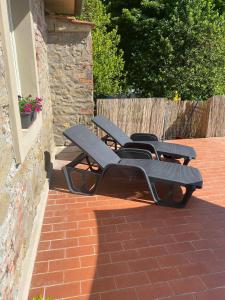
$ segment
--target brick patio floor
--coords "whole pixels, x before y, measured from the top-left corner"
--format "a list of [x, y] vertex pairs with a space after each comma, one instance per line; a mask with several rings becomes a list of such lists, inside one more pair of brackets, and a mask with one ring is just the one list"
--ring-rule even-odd
[[138, 188], [132, 181], [129, 185], [125, 182], [111, 182], [106, 191], [102, 190], [101, 194], [90, 197], [72, 195], [66, 190], [64, 180], [60, 171], [55, 169], [52, 189], [49, 194], [33, 276], [29, 299], [35, 296], [44, 294], [55, 299], [94, 300], [148, 300], [155, 299], [178, 300], [225, 300], [225, 138], [204, 139], [182, 140], [177, 142], [195, 147], [197, 154], [197, 160], [192, 161], [190, 165], [198, 167], [202, 174], [204, 181], [204, 189], [196, 191], [186, 207], [182, 209], [160, 207], [152, 203], [144, 185], [139, 182]]

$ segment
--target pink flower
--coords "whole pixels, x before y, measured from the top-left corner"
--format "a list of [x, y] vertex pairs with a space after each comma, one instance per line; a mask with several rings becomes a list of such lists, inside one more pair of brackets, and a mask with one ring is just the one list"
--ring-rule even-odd
[[38, 106], [36, 106], [35, 109], [36, 112], [40, 112], [41, 110], [42, 109]]
[[28, 103], [27, 102], [24, 106], [24, 112], [31, 112], [32, 110], [32, 104]]
[[38, 97], [36, 97], [36, 102], [40, 104], [42, 104], [43, 101], [44, 100]]

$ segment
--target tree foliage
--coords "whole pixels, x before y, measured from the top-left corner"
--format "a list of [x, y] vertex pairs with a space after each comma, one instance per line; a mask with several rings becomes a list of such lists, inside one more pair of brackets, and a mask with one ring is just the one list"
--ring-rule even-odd
[[220, 14], [224, 14], [225, 12], [225, 1], [223, 0], [215, 0], [213, 1], [215, 5], [216, 10], [217, 9], [218, 10]]
[[99, 0], [85, 0], [84, 7], [82, 15], [82, 19], [90, 21], [94, 23], [96, 27], [92, 30], [93, 48], [93, 57], [94, 91], [94, 96], [96, 97], [100, 96], [115, 95], [121, 92], [125, 77], [124, 68], [123, 51], [117, 47], [120, 41], [120, 37], [117, 32], [117, 28], [111, 28], [111, 23], [110, 14], [106, 13], [106, 9], [103, 3]]
[[114, 24], [118, 26], [121, 37], [121, 41], [120, 45], [124, 52], [125, 66], [129, 84], [136, 92], [142, 96], [160, 96], [173, 97], [178, 92], [182, 99], [194, 99], [198, 100], [205, 99], [213, 95], [225, 93], [225, 21], [224, 14], [225, 8], [224, 1], [218, 0], [213, 1], [209, 0], [159, 0], [155, 1], [147, 0], [115, 0], [109, 1], [105, 0], [109, 10], [112, 15]]

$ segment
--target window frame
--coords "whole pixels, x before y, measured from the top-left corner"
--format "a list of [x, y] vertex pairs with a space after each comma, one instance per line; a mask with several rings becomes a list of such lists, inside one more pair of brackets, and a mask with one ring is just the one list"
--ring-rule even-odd
[[[21, 129], [21, 123], [20, 114], [18, 104], [18, 88], [17, 76], [13, 61], [15, 62], [14, 57], [12, 42], [10, 36], [12, 34], [10, 31], [10, 18], [11, 12], [9, 11], [9, 7], [8, 0], [0, 0], [0, 27], [1, 37], [3, 49], [5, 72], [5, 76], [7, 88], [9, 105], [9, 116], [14, 149], [16, 161], [17, 164], [21, 164], [25, 160], [28, 153], [34, 144], [37, 137], [42, 127], [42, 114], [38, 114], [37, 118], [31, 126], [27, 129]], [[35, 51], [35, 41], [34, 34], [33, 19], [32, 14], [30, 8], [30, 0], [29, 3], [29, 11], [26, 17], [26, 26], [30, 26], [29, 30], [31, 34], [30, 39], [32, 48], [30, 50], [30, 58], [32, 62], [32, 68], [34, 68], [35, 89], [37, 92], [37, 94], [33, 96], [39, 96], [39, 88], [37, 66]]]

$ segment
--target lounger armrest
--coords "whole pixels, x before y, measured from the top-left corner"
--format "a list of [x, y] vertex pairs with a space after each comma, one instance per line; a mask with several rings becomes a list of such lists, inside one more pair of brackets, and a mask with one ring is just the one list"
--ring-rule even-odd
[[121, 158], [139, 159], [152, 159], [152, 155], [151, 154], [148, 150], [132, 148], [122, 148], [120, 149], [115, 151], [117, 155]]
[[154, 134], [144, 133], [135, 133], [131, 135], [130, 138], [134, 141], [159, 141], [158, 137]]
[[159, 160], [159, 157], [157, 152], [154, 146], [155, 145], [153, 145], [149, 143], [148, 143], [144, 144], [146, 143], [132, 142], [128, 142], [130, 143], [126, 143], [123, 147], [124, 148], [133, 148], [142, 150], [146, 150], [150, 152], [155, 154], [157, 160]]
[[150, 181], [145, 171], [142, 167], [124, 164], [122, 159], [121, 162], [117, 164], [111, 164], [107, 165], [103, 171], [101, 178], [101, 180], [102, 180], [107, 177], [109, 178], [113, 178], [113, 177], [126, 179], [128, 178], [135, 177], [135, 179], [138, 173], [140, 176], [140, 173], [144, 176], [149, 184]]

